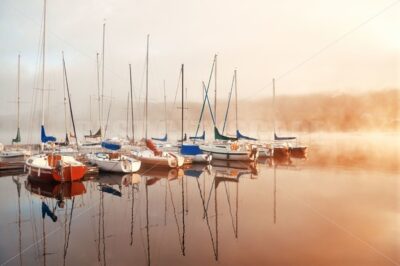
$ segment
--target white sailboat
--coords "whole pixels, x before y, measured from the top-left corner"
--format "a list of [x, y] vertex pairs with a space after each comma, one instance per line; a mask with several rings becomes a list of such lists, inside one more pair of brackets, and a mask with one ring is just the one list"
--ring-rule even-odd
[[31, 152], [27, 150], [22, 148], [17, 145], [21, 142], [20, 129], [20, 53], [18, 56], [18, 65], [17, 86], [17, 133], [16, 137], [12, 140], [12, 146], [7, 148], [7, 150], [5, 150], [1, 149], [0, 154], [0, 160], [4, 162], [5, 161], [11, 161], [20, 160], [25, 161], [26, 157], [31, 155]]
[[185, 161], [183, 157], [174, 153], [170, 152], [163, 152], [158, 150], [156, 146], [151, 139], [148, 139], [148, 122], [147, 124], [148, 116], [148, 76], [149, 54], [149, 35], [147, 35], [147, 41], [146, 64], [146, 90], [145, 113], [145, 141], [147, 149], [140, 151], [132, 151], [131, 154], [134, 158], [142, 162], [142, 165], [153, 168], [156, 167], [162, 167], [173, 168], [182, 167]]
[[123, 155], [119, 153], [110, 153], [101, 152], [97, 153], [91, 153], [86, 155], [90, 163], [98, 166], [100, 171], [108, 172], [125, 173], [132, 173], [137, 171], [140, 169], [141, 163], [140, 161], [130, 157]]

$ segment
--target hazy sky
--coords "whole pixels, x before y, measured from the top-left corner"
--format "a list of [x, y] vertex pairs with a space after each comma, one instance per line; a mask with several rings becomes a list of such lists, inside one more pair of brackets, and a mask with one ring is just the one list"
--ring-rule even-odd
[[[218, 53], [218, 76], [219, 98], [227, 98], [234, 68], [238, 69], [239, 94], [242, 99], [253, 99], [271, 95], [270, 79], [277, 77], [277, 89], [280, 94], [299, 94], [336, 91], [341, 92], [367, 91], [390, 87], [400, 87], [400, 1], [376, 0], [349, 0], [328, 1], [306, 0], [260, 1], [210, 0], [201, 1], [183, 0], [157, 1], [151, 0], [68, 0], [48, 0], [47, 24], [48, 28], [46, 58], [46, 86], [52, 88], [51, 98], [55, 103], [62, 102], [62, 85], [61, 50], [65, 53], [71, 91], [76, 105], [89, 102], [89, 95], [97, 94], [96, 71], [96, 52], [101, 52], [102, 24], [106, 18], [105, 91], [121, 101], [125, 101], [129, 86], [128, 64], [132, 63], [134, 88], [137, 97], [144, 95], [144, 78], [146, 35], [150, 33], [150, 101], [162, 101], [162, 81], [166, 80], [168, 99], [174, 99], [180, 64], [185, 63], [185, 80], [190, 100], [201, 100], [201, 80], [207, 80], [214, 54]], [[0, 114], [8, 114], [16, 109], [10, 102], [15, 99], [17, 67], [17, 55], [21, 52], [21, 82], [22, 100], [31, 101], [33, 87], [38, 87], [38, 56], [43, 4], [43, 0], [0, 0]], [[21, 106], [25, 111], [29, 110], [29, 104]]]

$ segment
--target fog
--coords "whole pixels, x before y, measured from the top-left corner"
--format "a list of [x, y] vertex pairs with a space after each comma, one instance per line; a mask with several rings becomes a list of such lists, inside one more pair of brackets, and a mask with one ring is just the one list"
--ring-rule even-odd
[[[400, 128], [399, 97], [399, 90], [392, 89], [364, 93], [350, 94], [316, 94], [292, 96], [277, 96], [276, 101], [276, 128], [278, 134], [295, 134], [302, 135], [318, 132], [399, 132]], [[238, 121], [239, 129], [242, 133], [263, 139], [271, 139], [273, 130], [273, 107], [271, 98], [266, 98], [255, 101], [238, 100]], [[163, 136], [165, 132], [165, 117], [167, 121], [167, 128], [170, 138], [176, 139], [180, 136], [181, 120], [180, 102], [176, 99], [175, 103], [167, 102], [167, 114], [165, 115], [163, 103], [149, 103], [148, 127], [150, 136]], [[79, 105], [75, 99], [79, 96], [73, 95], [72, 102], [78, 136], [82, 137], [91, 130], [96, 131], [99, 126], [99, 118], [97, 101], [93, 99], [91, 104]], [[40, 134], [40, 98], [27, 105], [21, 113], [21, 131], [23, 142], [38, 142]], [[107, 137], [115, 136], [125, 137], [127, 126], [127, 102], [115, 100], [111, 103]], [[64, 137], [64, 106], [61, 102], [49, 105], [46, 109], [45, 123], [48, 134], [54, 134], [59, 137]], [[202, 105], [198, 102], [188, 102], [185, 106], [185, 131], [190, 135], [194, 135], [198, 122]], [[16, 115], [0, 115], [1, 133], [1, 142], [8, 143], [16, 132]], [[134, 104], [135, 136], [144, 137], [144, 105], [142, 101]], [[236, 129], [235, 116], [235, 104], [232, 100], [227, 118], [225, 134], [234, 134]], [[222, 131], [227, 104], [227, 100], [219, 100], [217, 104], [217, 127]], [[204, 122], [200, 126], [199, 134], [201, 134], [204, 125], [208, 137], [212, 137], [213, 127], [208, 105], [205, 105]], [[106, 123], [110, 100], [105, 102], [103, 129]], [[67, 123], [68, 131], [72, 132], [71, 120], [67, 109]], [[32, 110], [34, 105], [36, 111], [33, 116], [25, 109]], [[129, 133], [131, 137], [131, 124], [129, 124]]]

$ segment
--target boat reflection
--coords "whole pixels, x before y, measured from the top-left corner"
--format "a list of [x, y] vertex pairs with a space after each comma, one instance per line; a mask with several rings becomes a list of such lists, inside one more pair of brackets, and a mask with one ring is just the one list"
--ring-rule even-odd
[[[173, 250], [175, 256], [185, 258], [189, 251], [195, 252], [196, 246], [188, 239], [199, 226], [203, 233], [203, 240], [212, 245], [206, 247], [210, 260], [218, 262], [229, 254], [222, 254], [221, 244], [228, 245], [229, 238], [235, 240], [239, 239], [240, 182], [251, 183], [258, 177], [259, 171], [256, 163], [246, 163], [218, 161], [212, 165], [201, 165], [197, 164], [181, 169], [148, 169], [132, 174], [108, 174], [102, 173], [97, 177], [87, 182], [59, 183], [37, 183], [28, 178], [24, 185], [30, 194], [39, 197], [41, 201], [43, 240], [41, 244], [41, 260], [46, 264], [54, 263], [54, 259], [49, 259], [50, 252], [45, 248], [54, 249], [55, 247], [45, 233], [55, 227], [48, 224], [60, 223], [60, 209], [64, 210], [65, 214], [61, 223], [64, 227], [64, 264], [66, 263], [74, 209], [77, 196], [84, 195], [85, 202], [90, 204], [93, 215], [82, 219], [92, 219], [93, 236], [85, 235], [80, 237], [91, 237], [93, 252], [91, 259], [100, 265], [114, 264], [116, 262], [112, 255], [118, 253], [132, 252], [132, 258], [141, 258], [142, 263], [150, 264], [159, 264], [160, 236], [160, 231], [175, 235], [164, 248]], [[276, 222], [276, 172], [274, 174], [274, 222]], [[116, 241], [125, 245], [115, 246]], [[18, 185], [18, 179], [12, 180]], [[115, 222], [119, 222], [119, 226], [115, 226]], [[77, 242], [78, 237], [73, 235]], [[73, 259], [69, 258], [71, 264]]]
[[37, 196], [41, 199], [42, 233], [43, 251], [42, 249], [43, 264], [46, 265], [46, 260], [48, 255], [54, 254], [47, 251], [46, 246], [47, 239], [46, 230], [46, 216], [54, 223], [58, 221], [58, 217], [55, 210], [64, 210], [64, 220], [62, 224], [64, 228], [64, 237], [63, 260], [63, 265], [66, 264], [67, 255], [71, 230], [71, 226], [73, 218], [73, 212], [75, 207], [75, 200], [77, 196], [80, 196], [86, 193], [86, 186], [81, 182], [51, 183], [36, 182], [28, 177], [25, 183], [26, 190], [30, 192], [30, 195]]

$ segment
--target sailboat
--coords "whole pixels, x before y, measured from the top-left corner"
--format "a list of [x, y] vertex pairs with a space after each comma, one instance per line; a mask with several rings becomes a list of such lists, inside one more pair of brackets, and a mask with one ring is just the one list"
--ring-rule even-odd
[[208, 96], [209, 87], [214, 67], [217, 61], [214, 59], [209, 80], [208, 85], [205, 89], [205, 99], [203, 103], [202, 112], [201, 111], [199, 122], [201, 120], [206, 102], [208, 103], [209, 108], [211, 116], [214, 126], [214, 138], [217, 141], [209, 145], [199, 145], [200, 149], [204, 152], [212, 155], [214, 159], [220, 160], [239, 161], [253, 161], [257, 160], [258, 156], [258, 149], [255, 145], [247, 144], [242, 144], [238, 143], [236, 137], [231, 137], [225, 136], [219, 132], [216, 122], [215, 117], [212, 112], [211, 107]]
[[182, 144], [180, 150], [180, 154], [186, 159], [188, 163], [210, 163], [212, 159], [212, 155], [205, 153], [200, 149], [199, 145], [193, 142], [194, 143], [185, 143], [186, 139], [187, 141], [187, 136], [184, 132], [184, 108], [185, 110], [184, 103], [184, 66], [182, 63], [181, 72], [182, 81], [181, 79], [182, 90], [182, 95], [181, 118], [181, 136]]
[[[141, 165], [141, 162], [135, 159], [122, 154], [117, 151], [121, 149], [121, 145], [119, 140], [112, 139], [108, 139], [101, 142], [101, 147], [109, 151], [107, 151], [92, 153], [87, 154], [86, 156], [90, 163], [98, 166], [99, 170], [105, 172], [128, 173], [132, 173], [138, 171]], [[129, 65], [130, 77], [130, 90], [131, 102], [132, 100], [132, 84], [131, 65]], [[104, 54], [105, 32], [105, 24], [103, 24], [103, 63], [104, 63]], [[134, 141], [133, 109], [131, 109], [132, 115], [132, 140]], [[102, 71], [102, 87], [104, 84], [104, 64], [103, 64]], [[100, 88], [98, 84], [99, 105], [100, 104]], [[98, 133], [98, 134], [101, 139], [101, 126]], [[101, 109], [100, 105], [99, 106], [99, 113], [102, 114]], [[129, 100], [128, 103], [128, 108], [127, 115], [129, 112]], [[131, 103], [131, 108], [133, 108], [133, 103]], [[99, 120], [101, 121], [101, 114]], [[104, 90], [104, 86], [102, 89]]]
[[149, 35], [147, 35], [147, 41], [146, 64], [146, 90], [145, 113], [145, 142], [147, 149], [142, 151], [131, 151], [132, 157], [140, 161], [144, 166], [149, 167], [162, 167], [173, 168], [182, 167], [184, 163], [184, 158], [181, 156], [171, 152], [164, 152], [159, 150], [151, 139], [148, 139], [148, 122], [147, 124], [148, 116], [148, 76], [149, 54]]
[[298, 138], [294, 137], [281, 137], [277, 136], [276, 132], [275, 117], [276, 113], [275, 98], [275, 79], [273, 79], [273, 109], [274, 107], [273, 113], [274, 117], [273, 121], [274, 125], [274, 141], [271, 145], [273, 150], [273, 156], [276, 157], [287, 157], [290, 155], [301, 157], [301, 156], [305, 156], [307, 150], [307, 146], [301, 145], [300, 146], [297, 142], [293, 142]]
[[[29, 157], [26, 161], [25, 167], [31, 177], [39, 181], [54, 181], [63, 182], [80, 180], [85, 175], [87, 168], [84, 164], [78, 161], [73, 157], [53, 153], [47, 154], [40, 154]], [[43, 97], [45, 81], [45, 54], [46, 20], [46, 0], [44, 0], [43, 21], [43, 37], [42, 46], [43, 44], [42, 63], [42, 124], [41, 128], [42, 152], [43, 150], [43, 144], [49, 141], [54, 142], [57, 140], [51, 136], [46, 136], [44, 126], [44, 99]], [[69, 102], [70, 111], [75, 137], [76, 133], [72, 110], [71, 99], [69, 91], [67, 75], [64, 57], [63, 53], [62, 60], [64, 73]], [[78, 141], [77, 143], [77, 148], [79, 148]]]
[[[28, 157], [31, 153], [27, 150], [20, 147], [18, 147], [18, 145], [21, 141], [20, 130], [20, 53], [18, 56], [18, 62], [17, 95], [17, 132], [16, 136], [12, 141], [12, 147], [6, 150], [1, 150], [0, 153], [0, 160], [4, 162], [4, 161], [8, 161], [8, 162], [12, 161], [15, 162], [15, 160], [24, 160], [27, 155]], [[15, 147], [14, 144], [18, 144]]]
[[123, 155], [119, 153], [113, 153], [100, 152], [96, 153], [91, 153], [86, 155], [90, 163], [98, 166], [100, 171], [108, 172], [125, 173], [132, 173], [137, 171], [140, 169], [141, 163], [140, 161], [130, 157]]

